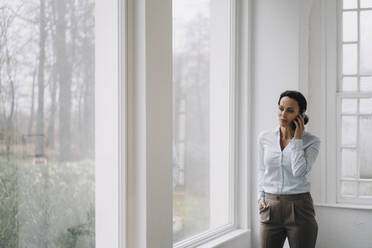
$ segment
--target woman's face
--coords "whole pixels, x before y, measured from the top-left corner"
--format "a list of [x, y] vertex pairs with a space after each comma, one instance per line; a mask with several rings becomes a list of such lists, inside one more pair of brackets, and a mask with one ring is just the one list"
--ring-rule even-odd
[[288, 127], [293, 120], [299, 115], [299, 107], [297, 101], [289, 97], [286, 96], [281, 98], [280, 103], [278, 107], [278, 115], [280, 126], [287, 127]]

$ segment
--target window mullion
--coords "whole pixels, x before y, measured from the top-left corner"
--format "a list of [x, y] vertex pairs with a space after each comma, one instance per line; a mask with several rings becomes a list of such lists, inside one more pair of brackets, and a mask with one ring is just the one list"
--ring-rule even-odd
[[[360, 155], [359, 157], [360, 151], [360, 145], [359, 138], [360, 130], [359, 126], [360, 120], [360, 113], [359, 109], [360, 103], [360, 97], [358, 97], [357, 112], [358, 116], [357, 117], [357, 151], [356, 149], [357, 157], [357, 179], [358, 177], [357, 188], [356, 196], [357, 200], [359, 197], [359, 193], [360, 181], [359, 182], [360, 174]], [[357, 0], [358, 4], [357, 15], [357, 29], [358, 29], [357, 33], [358, 37], [357, 50], [357, 76], [358, 74], [357, 81], [357, 88], [359, 93], [360, 91], [360, 41], [360, 36], [361, 38], [360, 31], [360, 0]]]

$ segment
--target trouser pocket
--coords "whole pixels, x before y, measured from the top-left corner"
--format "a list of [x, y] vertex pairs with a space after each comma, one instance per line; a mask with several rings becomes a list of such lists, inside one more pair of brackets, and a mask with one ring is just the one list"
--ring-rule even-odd
[[267, 203], [266, 206], [267, 207], [261, 207], [259, 210], [260, 218], [260, 222], [263, 223], [270, 223], [271, 217], [270, 213], [271, 211], [270, 207]]
[[282, 201], [270, 199], [266, 199], [267, 206], [265, 208], [261, 207], [259, 211], [260, 213], [260, 219], [261, 223], [280, 224], [294, 224], [295, 222], [295, 214], [294, 203], [290, 201]]

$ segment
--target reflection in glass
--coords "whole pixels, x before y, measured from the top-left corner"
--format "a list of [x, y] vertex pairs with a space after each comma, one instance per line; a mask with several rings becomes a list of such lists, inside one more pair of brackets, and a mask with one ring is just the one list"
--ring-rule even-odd
[[372, 75], [372, 11], [361, 11], [360, 14], [360, 74], [365, 75]]
[[342, 177], [356, 177], [357, 175], [357, 161], [356, 150], [352, 149], [342, 149]]
[[347, 12], [343, 12], [343, 40], [344, 42], [357, 41], [358, 37], [358, 33], [357, 12], [355, 11], [349, 11]]
[[356, 145], [356, 134], [357, 120], [355, 116], [342, 116], [342, 135], [341, 133], [342, 139], [342, 145]]
[[342, 101], [342, 113], [356, 113], [357, 111], [357, 99], [353, 99], [343, 98]]
[[343, 79], [343, 83], [342, 90], [345, 91], [357, 91], [357, 78], [355, 77], [344, 77]]
[[372, 152], [371, 154], [372, 148], [372, 134], [371, 130], [372, 124], [372, 116], [360, 116], [360, 130], [359, 143], [360, 169], [360, 178], [372, 179]]
[[357, 72], [357, 48], [356, 44], [345, 44], [347, 45], [343, 45], [343, 74], [356, 74]]
[[342, 181], [341, 182], [341, 195], [344, 196], [356, 196], [357, 188], [357, 184], [356, 182]]

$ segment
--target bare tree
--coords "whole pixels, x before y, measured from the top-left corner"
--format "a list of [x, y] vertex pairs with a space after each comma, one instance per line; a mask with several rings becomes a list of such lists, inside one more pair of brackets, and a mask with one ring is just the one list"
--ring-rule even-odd
[[6, 47], [6, 57], [7, 73], [9, 86], [10, 90], [9, 94], [10, 98], [10, 109], [7, 118], [7, 128], [6, 145], [6, 149], [7, 159], [9, 160], [11, 142], [14, 135], [13, 124], [13, 119], [15, 104], [15, 89], [14, 82], [12, 74], [12, 66], [10, 62], [11, 59], [9, 53], [8, 47]]
[[35, 95], [35, 85], [37, 70], [36, 66], [33, 75], [32, 83], [31, 98], [30, 112], [30, 116], [28, 128], [28, 135], [31, 135], [33, 131], [34, 113]]
[[45, 22], [46, 24], [45, 15], [45, 0], [40, 0], [40, 14], [39, 27], [40, 31], [39, 38], [39, 57], [38, 80], [38, 102], [37, 117], [36, 130], [37, 134], [36, 145], [36, 155], [44, 156], [44, 98], [44, 76], [45, 54], [45, 45], [46, 37]]
[[47, 146], [52, 149], [55, 147], [55, 118], [57, 110], [57, 103], [58, 77], [56, 58], [57, 45], [56, 38], [56, 1], [51, 1], [49, 5], [50, 7], [50, 18], [49, 16], [51, 43], [52, 41], [53, 57], [51, 77], [50, 92], [51, 101], [50, 106], [50, 114], [47, 135]]
[[85, 142], [84, 149], [82, 152], [86, 157], [93, 158], [94, 156], [94, 90], [94, 37], [93, 26], [94, 26], [91, 13], [92, 13], [93, 4], [88, 1], [84, 1], [86, 12], [82, 17], [83, 21], [83, 25], [82, 29], [84, 33], [82, 41], [82, 48], [80, 49], [82, 53], [83, 75], [83, 91], [83, 114], [82, 123], [84, 123], [81, 134], [81, 142]]
[[[5, 5], [2, 10], [1, 27], [1, 33], [0, 48], [1, 54], [0, 61], [2, 65], [0, 71], [5, 74], [0, 74], [0, 77], [3, 77], [0, 82], [0, 91], [2, 103], [2, 110], [4, 127], [3, 128], [3, 138], [5, 142], [6, 151], [6, 155], [9, 162], [10, 151], [12, 139], [14, 137], [13, 122], [13, 118], [15, 107], [15, 84], [14, 79], [15, 69], [16, 63], [12, 59], [12, 55], [9, 50], [8, 34], [8, 30], [14, 20], [15, 16], [14, 14], [9, 14]], [[2, 67], [5, 65], [5, 68]]]
[[71, 132], [70, 128], [71, 120], [71, 69], [70, 62], [67, 55], [66, 38], [66, 0], [55, 0], [57, 8], [56, 35], [56, 59], [59, 83], [59, 138], [60, 144], [59, 148], [60, 152], [59, 157], [60, 161], [66, 161], [70, 159], [71, 147], [70, 148]]

